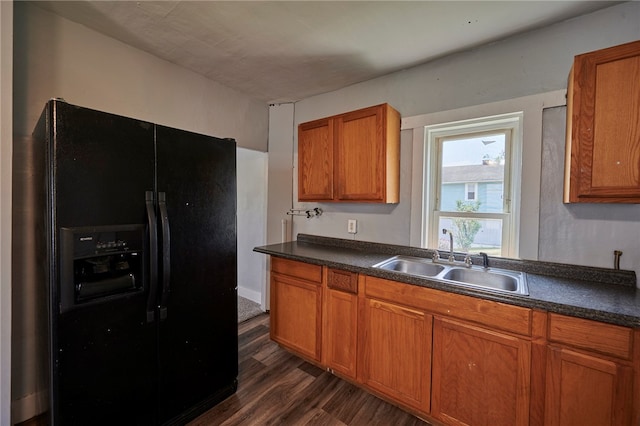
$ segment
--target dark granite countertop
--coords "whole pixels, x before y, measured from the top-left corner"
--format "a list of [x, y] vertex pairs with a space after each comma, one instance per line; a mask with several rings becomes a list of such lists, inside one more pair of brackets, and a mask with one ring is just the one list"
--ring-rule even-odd
[[[506, 294], [453, 285], [430, 279], [379, 269], [372, 266], [394, 255], [401, 255], [430, 258], [434, 251], [403, 246], [374, 243], [299, 234], [297, 241], [256, 247], [254, 251], [274, 256], [341, 269], [420, 286], [532, 308], [578, 317], [633, 327], [640, 327], [640, 291], [636, 291], [636, 272], [544, 262], [496, 258], [490, 258], [491, 267], [521, 271], [527, 274], [529, 296]], [[474, 258], [474, 265], [481, 262], [479, 257]]]

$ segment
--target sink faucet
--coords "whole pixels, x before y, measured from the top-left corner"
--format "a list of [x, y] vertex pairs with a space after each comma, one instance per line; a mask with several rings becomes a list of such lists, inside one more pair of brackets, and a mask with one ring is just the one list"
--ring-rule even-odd
[[442, 232], [445, 236], [448, 232], [450, 240], [450, 242], [449, 252], [450, 252], [448, 259], [449, 262], [454, 262], [455, 260], [455, 258], [453, 254], [453, 235], [451, 231], [447, 229], [442, 229]]
[[489, 266], [488, 256], [486, 253], [482, 252], [480, 252], [479, 255], [482, 256], [483, 262], [483, 266], [486, 270]]

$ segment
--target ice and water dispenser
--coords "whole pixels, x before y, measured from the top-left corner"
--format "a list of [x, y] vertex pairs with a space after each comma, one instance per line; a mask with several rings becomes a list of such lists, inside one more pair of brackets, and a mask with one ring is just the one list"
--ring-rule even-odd
[[122, 225], [114, 226], [67, 228], [61, 228], [60, 251], [60, 308], [61, 312], [83, 305], [95, 303], [144, 291], [144, 259], [145, 225]]

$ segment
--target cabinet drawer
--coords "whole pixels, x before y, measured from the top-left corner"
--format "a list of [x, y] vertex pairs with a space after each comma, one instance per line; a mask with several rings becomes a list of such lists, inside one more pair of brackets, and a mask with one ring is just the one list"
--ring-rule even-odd
[[356, 273], [341, 270], [333, 269], [328, 269], [328, 279], [327, 284], [329, 288], [344, 291], [350, 293], [357, 294], [357, 282], [358, 274]]
[[527, 336], [531, 335], [532, 310], [530, 309], [453, 293], [367, 276], [365, 290], [366, 296], [380, 298], [404, 304], [408, 306], [424, 309], [433, 313], [475, 322], [487, 327], [494, 328]]
[[584, 319], [549, 313], [548, 338], [551, 341], [568, 345], [617, 357], [623, 359], [631, 359], [632, 354], [633, 332], [630, 328]]
[[271, 271], [319, 283], [322, 281], [322, 267], [317, 265], [313, 265], [301, 262], [280, 258], [272, 257], [271, 262]]

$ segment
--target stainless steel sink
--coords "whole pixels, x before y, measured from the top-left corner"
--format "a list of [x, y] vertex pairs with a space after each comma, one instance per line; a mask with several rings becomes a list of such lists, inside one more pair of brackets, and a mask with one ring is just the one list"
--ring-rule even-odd
[[399, 273], [428, 278], [444, 283], [509, 294], [528, 295], [528, 290], [525, 273], [494, 268], [485, 268], [477, 266], [465, 267], [436, 263], [427, 259], [404, 256], [394, 256], [372, 267]]
[[404, 256], [396, 256], [374, 265], [374, 267], [397, 272], [413, 275], [432, 277], [437, 275], [443, 271], [445, 267], [441, 265], [433, 263], [429, 260]]
[[521, 273], [509, 271], [497, 271], [493, 269], [478, 269], [452, 268], [443, 275], [442, 279], [473, 286], [479, 287], [512, 293], [529, 294], [524, 284], [520, 284], [523, 280]]

